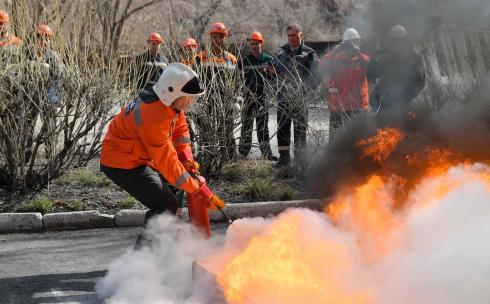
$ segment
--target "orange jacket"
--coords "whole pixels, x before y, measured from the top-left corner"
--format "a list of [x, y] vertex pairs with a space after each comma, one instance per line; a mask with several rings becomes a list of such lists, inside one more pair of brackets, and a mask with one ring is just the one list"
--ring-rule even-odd
[[221, 55], [215, 56], [211, 51], [205, 50], [198, 54], [196, 59], [198, 63], [205, 67], [215, 67], [220, 68], [235, 69], [237, 61], [236, 57], [232, 54], [224, 50]]
[[191, 57], [193, 58], [184, 58], [180, 60], [180, 63], [184, 64], [190, 67], [192, 67], [196, 64], [196, 60], [195, 57]]
[[327, 73], [328, 77], [327, 88], [328, 90], [327, 97], [328, 104], [330, 112], [357, 111], [367, 110], [369, 97], [368, 91], [367, 70], [367, 65], [369, 61], [369, 57], [360, 53], [354, 56], [349, 55], [339, 47], [324, 55], [320, 60], [320, 71]]
[[103, 141], [100, 162], [103, 166], [125, 169], [131, 169], [141, 165], [148, 165], [156, 169], [171, 184], [189, 193], [194, 193], [199, 189], [199, 185], [187, 172], [180, 160], [192, 159], [191, 142], [186, 118], [183, 112], [178, 113], [173, 109], [164, 105], [152, 90], [142, 91], [136, 99], [126, 105], [122, 110], [111, 122], [107, 133]]
[[22, 40], [19, 38], [13, 35], [9, 35], [9, 36], [4, 39], [5, 40], [0, 40], [0, 47], [15, 45], [17, 46], [22, 44]]

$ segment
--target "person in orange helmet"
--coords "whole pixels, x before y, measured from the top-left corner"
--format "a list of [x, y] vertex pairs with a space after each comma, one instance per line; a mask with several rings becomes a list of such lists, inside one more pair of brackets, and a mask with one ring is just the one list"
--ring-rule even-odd
[[30, 55], [29, 59], [34, 62], [47, 64], [46, 65], [49, 69], [49, 75], [51, 83], [48, 92], [48, 98], [52, 98], [50, 101], [54, 103], [59, 101], [59, 97], [53, 92], [59, 90], [54, 88], [59, 87], [58, 79], [65, 71], [65, 67], [61, 59], [61, 55], [52, 48], [52, 41], [55, 35], [54, 32], [50, 26], [46, 24], [41, 24], [36, 28], [35, 44], [35, 48]]
[[197, 57], [198, 61], [206, 66], [216, 68], [225, 68], [234, 70], [237, 60], [235, 56], [225, 50], [225, 40], [228, 35], [228, 31], [223, 23], [217, 21], [210, 29], [209, 33], [211, 40], [211, 45], [210, 50], [206, 49], [199, 53]]
[[[233, 132], [234, 127], [235, 107], [227, 103], [235, 97], [230, 95], [230, 92], [226, 91], [224, 83], [229, 84], [233, 84], [236, 79], [236, 66], [237, 60], [235, 56], [229, 52], [225, 50], [225, 40], [229, 33], [224, 24], [220, 22], [216, 22], [210, 28], [209, 33], [211, 40], [210, 46], [198, 54], [196, 58], [196, 63], [200, 71], [204, 76], [205, 85], [209, 90], [208, 94], [207, 107], [203, 107], [204, 116], [215, 115], [211, 113], [221, 112], [218, 116], [214, 116], [216, 124], [211, 127], [219, 131], [214, 142], [209, 144], [220, 147], [220, 153], [229, 160], [235, 160], [237, 157], [236, 144]], [[204, 121], [197, 119], [196, 122], [198, 126], [197, 131], [209, 128], [209, 120]]]
[[22, 40], [14, 35], [9, 33], [10, 17], [8, 13], [4, 10], [0, 10], [0, 47], [17, 46], [21, 45], [22, 44]]
[[56, 126], [56, 112], [55, 108], [61, 104], [62, 98], [60, 80], [63, 74], [67, 74], [67, 71], [60, 54], [52, 48], [52, 41], [55, 35], [53, 30], [48, 24], [40, 24], [35, 30], [34, 44], [32, 48], [26, 49], [26, 58], [30, 67], [39, 72], [34, 74], [35, 78], [31, 80], [38, 82], [38, 86], [47, 87], [47, 94], [37, 94], [32, 97], [32, 105], [31, 109], [27, 115], [26, 120], [30, 123], [31, 133], [26, 139], [25, 156], [26, 161], [29, 161], [31, 155], [35, 124], [39, 113], [43, 121], [48, 121], [46, 125]]
[[272, 56], [262, 51], [264, 40], [263, 35], [256, 31], [251, 33], [247, 39], [249, 52], [248, 56], [239, 61], [237, 65], [240, 72], [244, 79], [245, 85], [248, 90], [246, 91], [244, 104], [242, 108], [242, 124], [239, 148], [239, 152], [242, 156], [246, 157], [250, 152], [252, 145], [253, 122], [256, 121], [257, 131], [257, 135], [260, 150], [264, 159], [278, 161], [277, 157], [273, 155], [270, 145], [269, 131], [268, 126], [268, 103], [265, 97], [265, 87], [268, 80], [271, 80], [274, 74], [273, 61], [274, 60]]
[[[196, 62], [197, 50], [199, 49], [199, 45], [197, 41], [195, 39], [188, 37], [189, 38], [185, 38], [182, 42], [182, 45], [183, 57], [180, 62], [192, 68], [195, 66]], [[188, 123], [191, 140], [193, 142], [194, 142], [195, 136], [195, 132], [193, 128], [192, 129], [191, 119], [196, 118], [191, 115], [187, 116], [187, 123]]]
[[199, 46], [196, 40], [192, 38], [185, 38], [182, 43], [183, 57], [180, 62], [189, 66], [193, 66], [196, 62], [197, 51], [199, 47]]
[[44, 55], [50, 47], [51, 41], [54, 36], [54, 33], [52, 29], [49, 25], [45, 24], [40, 24], [37, 29], [36, 32], [36, 39], [37, 53], [39, 57], [45, 56]]
[[134, 70], [133, 79], [136, 85], [136, 89], [139, 91], [147, 86], [152, 86], [156, 81], [163, 70], [167, 66], [168, 62], [167, 58], [161, 53], [161, 46], [163, 42], [161, 35], [153, 31], [148, 37], [147, 42], [148, 47], [145, 52], [135, 57], [133, 69]]
[[[111, 122], [103, 142], [100, 160], [100, 169], [109, 178], [148, 208], [145, 219], [145, 223], [153, 216], [166, 211], [175, 215], [180, 207], [177, 198], [168, 185], [171, 185], [186, 192], [211, 209], [224, 208], [224, 202], [210, 190], [204, 181], [196, 179], [196, 174], [199, 169], [199, 164], [194, 160], [191, 149], [188, 128], [184, 112], [192, 109], [199, 97], [205, 92], [196, 73], [186, 65], [179, 63], [171, 63], [163, 72], [154, 86], [141, 91], [137, 97], [126, 105], [122, 110]], [[137, 240], [137, 246], [146, 240], [142, 234]]]

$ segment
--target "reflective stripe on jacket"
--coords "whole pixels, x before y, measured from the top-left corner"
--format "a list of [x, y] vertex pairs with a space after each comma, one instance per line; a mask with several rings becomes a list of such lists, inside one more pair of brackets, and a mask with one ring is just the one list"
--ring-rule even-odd
[[0, 47], [13, 46], [11, 45], [18, 46], [22, 44], [22, 40], [19, 38], [13, 35], [7, 35], [9, 36], [2, 39], [1, 37], [0, 40]]
[[219, 55], [215, 55], [207, 50], [203, 50], [200, 54], [197, 55], [197, 61], [204, 67], [218, 68], [234, 70], [236, 67], [237, 60], [235, 56], [230, 53], [226, 51]]

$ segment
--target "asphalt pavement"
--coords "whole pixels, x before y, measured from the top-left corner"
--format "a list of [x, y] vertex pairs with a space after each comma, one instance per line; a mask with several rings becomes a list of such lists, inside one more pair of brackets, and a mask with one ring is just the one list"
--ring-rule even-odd
[[[141, 228], [114, 228], [41, 233], [37, 234], [16, 234], [0, 235], [0, 304], [17, 304], [80, 303], [86, 304], [98, 303], [94, 291], [95, 284], [103, 277], [109, 264], [132, 247]], [[222, 234], [226, 231], [227, 225], [213, 226], [213, 234], [217, 235]]]

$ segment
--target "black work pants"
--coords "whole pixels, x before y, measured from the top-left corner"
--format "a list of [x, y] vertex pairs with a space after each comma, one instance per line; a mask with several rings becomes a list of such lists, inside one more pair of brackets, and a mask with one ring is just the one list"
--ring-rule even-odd
[[250, 94], [245, 100], [242, 112], [242, 124], [240, 141], [239, 146], [239, 153], [244, 156], [247, 156], [251, 150], [252, 144], [253, 123], [255, 119], [257, 130], [257, 136], [261, 153], [265, 156], [273, 154], [270, 147], [268, 123], [269, 118], [268, 115], [268, 107], [266, 102], [263, 97], [259, 97], [254, 94]]
[[278, 150], [281, 155], [285, 154], [289, 155], [290, 151], [291, 135], [291, 124], [293, 124], [294, 134], [294, 138], [295, 154], [299, 152], [302, 149], [306, 148], [306, 134], [308, 122], [308, 110], [304, 100], [299, 99], [293, 100], [279, 100], [277, 113], [278, 131], [277, 135], [278, 143]]
[[179, 201], [165, 179], [152, 168], [146, 165], [142, 165], [132, 169], [121, 169], [108, 167], [101, 165], [100, 170], [117, 185], [126, 191], [144, 205], [150, 209], [147, 214], [147, 218], [145, 222], [154, 214], [160, 214], [166, 211], [176, 215], [178, 209], [181, 207]]

